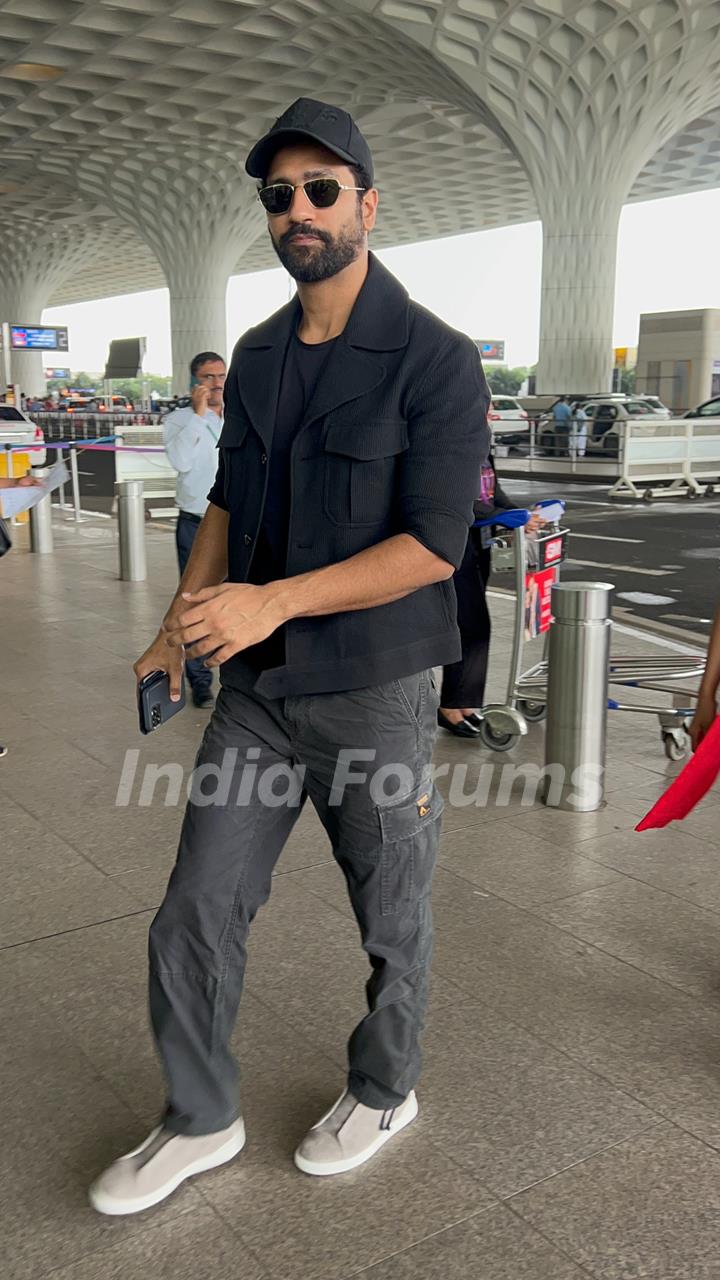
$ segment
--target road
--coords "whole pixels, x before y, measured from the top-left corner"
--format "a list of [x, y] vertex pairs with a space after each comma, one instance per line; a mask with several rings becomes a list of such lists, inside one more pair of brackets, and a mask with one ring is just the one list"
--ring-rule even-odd
[[626, 620], [656, 625], [658, 629], [677, 628], [699, 638], [707, 638], [716, 604], [720, 598], [720, 499], [690, 501], [681, 498], [652, 504], [611, 502], [606, 489], [580, 484], [559, 485], [551, 482], [500, 478], [504, 489], [520, 507], [547, 497], [562, 497], [566, 502], [567, 524], [571, 531], [568, 562], [563, 566], [563, 580], [591, 579], [612, 582], [616, 588], [616, 609]]

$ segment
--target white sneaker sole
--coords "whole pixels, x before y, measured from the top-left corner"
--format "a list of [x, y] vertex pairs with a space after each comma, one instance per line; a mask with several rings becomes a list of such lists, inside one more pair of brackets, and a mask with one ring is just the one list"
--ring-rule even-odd
[[[187, 1179], [200, 1173], [209, 1171], [230, 1161], [243, 1149], [246, 1139], [245, 1125], [241, 1120], [239, 1130], [215, 1152], [197, 1160], [178, 1173], [169, 1181], [148, 1195], [130, 1200], [118, 1200], [93, 1186], [89, 1189], [89, 1198], [91, 1206], [102, 1214], [113, 1216], [127, 1215], [141, 1212], [161, 1202], [169, 1196]], [[135, 1155], [154, 1138], [154, 1133], [138, 1148], [129, 1155]]]
[[413, 1093], [412, 1101], [402, 1118], [396, 1121], [390, 1130], [381, 1131], [369, 1147], [357, 1155], [333, 1162], [314, 1162], [303, 1157], [297, 1149], [294, 1155], [294, 1163], [302, 1172], [316, 1176], [329, 1176], [346, 1172], [358, 1167], [370, 1159], [391, 1139], [417, 1118], [419, 1110], [417, 1098]]

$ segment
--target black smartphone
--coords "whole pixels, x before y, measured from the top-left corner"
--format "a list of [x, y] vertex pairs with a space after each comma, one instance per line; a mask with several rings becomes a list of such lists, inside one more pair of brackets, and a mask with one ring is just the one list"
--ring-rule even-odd
[[137, 695], [138, 699], [139, 725], [141, 733], [147, 734], [159, 727], [185, 706], [185, 697], [184, 686], [182, 687], [180, 700], [176, 702], [170, 700], [170, 687], [168, 674], [158, 669], [139, 682]]

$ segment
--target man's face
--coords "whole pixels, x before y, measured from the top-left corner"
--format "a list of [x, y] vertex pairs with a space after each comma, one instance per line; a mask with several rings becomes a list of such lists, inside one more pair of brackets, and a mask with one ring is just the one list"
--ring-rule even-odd
[[195, 375], [200, 385], [208, 389], [208, 408], [217, 413], [222, 409], [224, 388], [226, 377], [226, 367], [224, 361], [207, 361], [199, 367]]
[[267, 217], [270, 237], [280, 261], [291, 276], [300, 283], [317, 283], [338, 274], [358, 258], [367, 245], [367, 233], [374, 226], [378, 192], [372, 190], [363, 195], [355, 190], [341, 191], [335, 204], [325, 209], [315, 208], [300, 185], [313, 178], [334, 177], [342, 186], [356, 187], [357, 180], [352, 170], [330, 151], [320, 146], [302, 144], [281, 149], [274, 157], [264, 185], [282, 182], [297, 186], [288, 213]]

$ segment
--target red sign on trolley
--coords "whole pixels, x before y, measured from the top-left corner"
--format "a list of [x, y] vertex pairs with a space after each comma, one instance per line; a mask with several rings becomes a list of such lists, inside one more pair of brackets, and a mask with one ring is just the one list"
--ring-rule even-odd
[[548, 631], [552, 622], [551, 607], [551, 589], [558, 577], [557, 568], [552, 567], [525, 574], [525, 639], [530, 640]]

